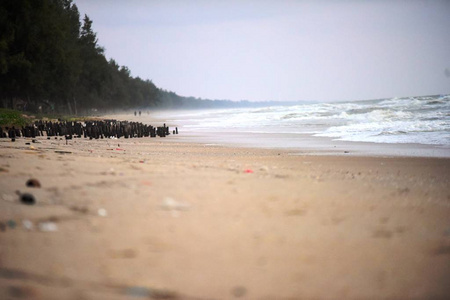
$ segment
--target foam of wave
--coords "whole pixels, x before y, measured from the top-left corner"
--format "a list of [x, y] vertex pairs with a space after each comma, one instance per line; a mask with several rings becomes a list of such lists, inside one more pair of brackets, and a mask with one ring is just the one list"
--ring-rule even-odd
[[274, 106], [263, 108], [246, 108], [191, 112], [184, 116], [196, 121], [186, 126], [189, 130], [198, 131], [242, 131], [249, 132], [253, 131], [272, 133], [280, 131], [294, 133], [312, 133], [318, 136], [324, 136], [339, 140], [387, 143], [413, 143], [450, 145], [450, 95], [439, 95], [441, 96], [409, 97], [364, 101], [323, 103], [288, 106]]

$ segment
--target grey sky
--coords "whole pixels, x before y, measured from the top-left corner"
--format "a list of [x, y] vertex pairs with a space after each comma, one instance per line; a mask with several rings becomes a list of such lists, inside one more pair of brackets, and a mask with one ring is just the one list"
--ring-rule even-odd
[[248, 100], [256, 101], [275, 100], [293, 101], [298, 100], [349, 100], [450, 93], [450, 1], [267, 1], [261, 0], [221, 1], [207, 0], [139, 1], [75, 0], [81, 14], [87, 14], [93, 21], [93, 28], [99, 39], [99, 44], [106, 48], [106, 56], [129, 68], [133, 76], [151, 80], [159, 87], [173, 91], [180, 95], [213, 99]]

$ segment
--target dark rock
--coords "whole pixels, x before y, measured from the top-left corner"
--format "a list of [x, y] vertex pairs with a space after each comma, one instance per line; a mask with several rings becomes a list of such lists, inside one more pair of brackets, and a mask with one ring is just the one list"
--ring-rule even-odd
[[26, 182], [26, 186], [29, 187], [33, 187], [40, 188], [41, 186], [40, 182], [36, 179], [30, 179]]
[[34, 205], [36, 202], [35, 198], [32, 194], [26, 193], [25, 193], [20, 196], [21, 203], [27, 205]]

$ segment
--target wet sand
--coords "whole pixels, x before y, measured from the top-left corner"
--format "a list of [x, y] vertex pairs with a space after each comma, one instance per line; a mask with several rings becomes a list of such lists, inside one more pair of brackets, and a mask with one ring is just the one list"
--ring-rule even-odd
[[[164, 139], [74, 140], [67, 142], [37, 138], [41, 143], [31, 143], [31, 139], [19, 138], [14, 144], [8, 139], [0, 139], [0, 299], [137, 299], [141, 298], [218, 299], [429, 299], [450, 297], [450, 159], [443, 158], [304, 155], [287, 150], [226, 147], [179, 142], [183, 139], [172, 135]], [[36, 201], [33, 206], [21, 203], [16, 191], [34, 194]], [[26, 187], [26, 181], [35, 177], [41, 184], [40, 188]]]

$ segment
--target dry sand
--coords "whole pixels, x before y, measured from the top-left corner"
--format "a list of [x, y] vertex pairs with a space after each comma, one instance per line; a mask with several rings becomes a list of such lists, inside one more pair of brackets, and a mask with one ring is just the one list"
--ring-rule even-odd
[[[211, 146], [177, 142], [177, 135], [165, 139], [71, 140], [67, 146], [64, 141], [38, 139], [41, 143], [24, 144], [31, 139], [0, 140], [0, 299], [134, 299], [155, 298], [203, 299], [390, 299], [427, 299], [450, 298], [450, 158], [401, 158], [291, 155], [286, 151]], [[16, 192], [34, 194], [36, 205], [22, 205]], [[29, 178], [40, 180], [41, 188], [25, 187]]]

